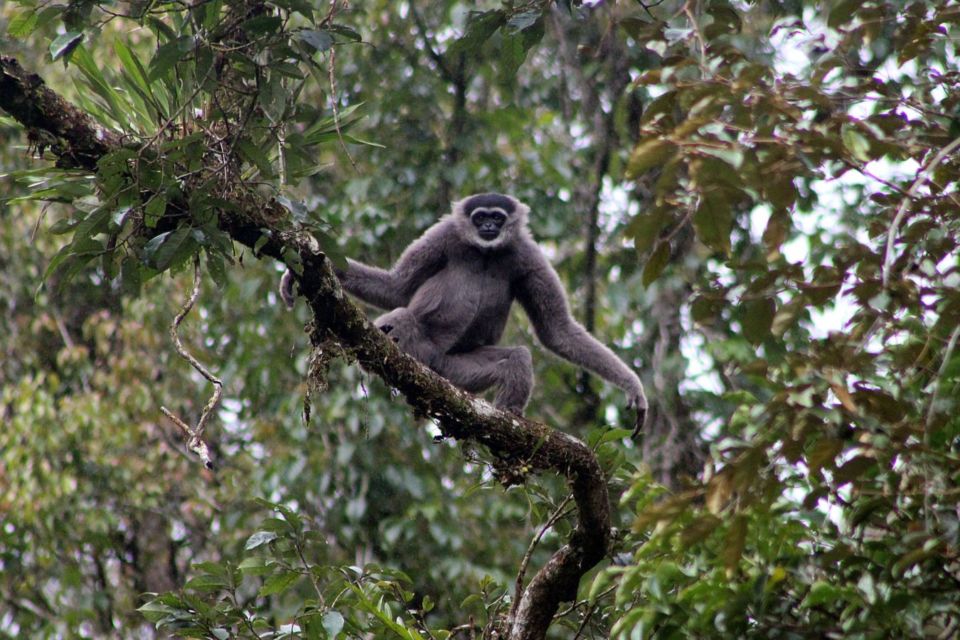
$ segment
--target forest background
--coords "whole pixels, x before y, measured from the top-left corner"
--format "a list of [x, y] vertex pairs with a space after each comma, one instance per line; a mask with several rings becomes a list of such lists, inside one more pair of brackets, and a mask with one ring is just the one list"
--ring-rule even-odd
[[[433, 638], [954, 637], [960, 627], [960, 349], [960, 160], [960, 103], [956, 3], [871, 1], [442, 2], [37, 2], [23, 0], [0, 6], [0, 186], [0, 637], [182, 637]], [[465, 431], [403, 401], [424, 379], [371, 369], [365, 332], [349, 333], [315, 304], [286, 312], [274, 293], [283, 265], [312, 270], [307, 232], [333, 261], [349, 255], [385, 267], [458, 197], [482, 190], [507, 191], [532, 206], [531, 228], [562, 277], [578, 319], [640, 372], [652, 405], [647, 427], [635, 442], [621, 392], [544, 353], [517, 311], [504, 342], [532, 346], [538, 381], [527, 417], [583, 440], [602, 470], [614, 529], [563, 605], [535, 630], [523, 628], [518, 596], [558, 549], [579, 548], [585, 506], [532, 446], [508, 458], [477, 443], [482, 429], [506, 428], [434, 388], [437, 406], [456, 407]], [[209, 380], [179, 355], [168, 329], [194, 287], [196, 264], [200, 294], [176, 333], [186, 347], [224, 386], [204, 435], [215, 466], [207, 470], [161, 407], [195, 426], [213, 390]], [[36, 99], [45, 88], [76, 106]]]

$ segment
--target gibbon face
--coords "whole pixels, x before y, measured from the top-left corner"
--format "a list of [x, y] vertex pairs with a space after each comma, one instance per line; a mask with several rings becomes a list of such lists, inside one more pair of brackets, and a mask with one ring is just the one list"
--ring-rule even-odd
[[494, 193], [486, 193], [471, 196], [454, 204], [454, 215], [458, 220], [464, 240], [483, 248], [496, 248], [509, 242], [519, 228], [524, 226], [528, 208], [511, 196]]

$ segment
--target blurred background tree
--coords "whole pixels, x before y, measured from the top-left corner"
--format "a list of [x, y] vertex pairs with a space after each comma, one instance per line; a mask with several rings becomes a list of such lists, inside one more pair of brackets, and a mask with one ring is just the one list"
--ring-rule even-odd
[[[36, 3], [25, 0], [0, 7], [1, 47], [109, 129], [149, 147], [201, 163], [204, 150], [176, 133], [204, 127], [222, 83], [243, 86], [256, 105], [237, 146], [244, 174], [262, 190], [306, 205], [301, 215], [326, 236], [326, 249], [385, 266], [459, 196], [483, 190], [509, 191], [533, 207], [531, 226], [567, 285], [578, 318], [640, 371], [652, 400], [652, 421], [637, 444], [620, 439], [628, 421], [619, 392], [536, 350], [538, 383], [529, 413], [594, 445], [609, 477], [620, 535], [608, 563], [582, 584], [581, 597], [554, 625], [555, 637], [952, 637], [960, 627], [958, 542], [960, 266], [958, 262], [960, 109], [955, 45], [960, 11], [950, 2], [663, 2], [657, 3], [271, 2], [241, 26], [252, 46], [224, 53], [209, 43], [230, 21], [229, 3]], [[296, 636], [317, 637], [471, 637], [507, 611], [517, 569], [531, 540], [550, 523], [530, 563], [536, 567], [568, 532], [562, 484], [546, 476], [505, 492], [494, 480], [482, 452], [430, 441], [422, 423], [383, 385], [349, 364], [334, 362], [327, 391], [312, 396], [310, 421], [301, 419], [308, 348], [302, 306], [291, 316], [276, 303], [277, 268], [237, 248], [225, 258], [200, 240], [177, 254], [131, 243], [105, 261], [77, 260], [94, 224], [130, 225], [123, 205], [99, 215], [111, 184], [33, 156], [52, 142], [28, 138], [13, 118], [3, 118], [0, 279], [0, 395], [0, 633], [8, 637]], [[201, 469], [158, 407], [197, 417], [209, 386], [176, 356], [166, 329], [192, 287], [184, 266], [202, 247], [207, 275], [198, 307], [181, 330], [185, 341], [225, 382], [225, 400], [208, 435], [221, 465], [214, 474]], [[505, 341], [534, 344], [529, 325], [517, 313]], [[214, 78], [213, 54], [229, 58], [233, 75]], [[158, 172], [157, 185], [190, 178]]]

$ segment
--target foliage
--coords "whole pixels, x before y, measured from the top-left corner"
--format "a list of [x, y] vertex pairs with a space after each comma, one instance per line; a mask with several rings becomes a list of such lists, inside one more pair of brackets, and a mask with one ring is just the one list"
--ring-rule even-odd
[[[265, 503], [281, 515], [262, 521], [262, 529], [252, 534], [243, 546], [245, 554], [240, 564], [206, 562], [194, 565], [194, 576], [184, 584], [182, 595], [163, 594], [138, 609], [160, 629], [185, 637], [220, 638], [251, 637], [279, 637], [333, 638], [342, 632], [354, 636], [375, 632], [380, 637], [399, 637], [405, 640], [421, 640], [425, 636], [395, 620], [395, 610], [403, 608], [415, 595], [404, 588], [411, 581], [400, 572], [381, 569], [374, 566], [337, 568], [318, 565], [313, 559], [323, 556], [327, 543], [322, 532], [308, 529], [302, 519], [290, 508]], [[273, 621], [277, 610], [292, 610], [291, 622], [279, 626]], [[255, 595], [263, 605], [260, 612], [245, 604]], [[422, 602], [423, 613], [433, 608], [428, 596]], [[209, 594], [215, 595], [215, 604], [207, 603]], [[251, 587], [249, 581], [259, 582], [259, 588]], [[269, 547], [271, 553], [261, 554], [263, 547]]]
[[[704, 2], [583, 6], [519, 3], [353, 3], [274, 2], [242, 15], [230, 3], [134, 4], [121, 20], [94, 2], [46, 6], [24, 1], [1, 10], [10, 44], [66, 64], [39, 71], [79, 106], [129, 143], [90, 174], [2, 155], [11, 195], [2, 213], [3, 333], [12, 339], [1, 365], [4, 425], [1, 436], [0, 633], [43, 636], [131, 634], [146, 619], [164, 632], [190, 637], [441, 637], [458, 625], [483, 627], [505, 612], [510, 584], [530, 536], [565, 498], [549, 478], [508, 493], [492, 487], [480, 453], [425, 443], [412, 416], [376, 384], [345, 365], [332, 368], [330, 389], [313, 401], [313, 423], [300, 423], [294, 389], [304, 368], [302, 335], [270, 305], [276, 273], [239, 253], [216, 224], [231, 212], [221, 194], [270, 193], [331, 252], [385, 264], [457, 194], [492, 188], [512, 191], [533, 206], [533, 228], [570, 284], [579, 310], [599, 285], [604, 303], [597, 334], [624, 337], [621, 353], [652, 364], [657, 413], [667, 426], [636, 448], [620, 441], [618, 395], [605, 388], [578, 397], [577, 373], [541, 359], [533, 410], [588, 438], [606, 467], [623, 531], [608, 565], [583, 584], [579, 601], [557, 625], [557, 637], [950, 637], [960, 626], [957, 493], [960, 384], [960, 221], [957, 197], [960, 99], [954, 42], [960, 13], [949, 2]], [[209, 276], [189, 338], [229, 383], [214, 446], [227, 462], [213, 479], [181, 457], [155, 410], [173, 398], [189, 416], [206, 392], [165, 342], [166, 324], [186, 291], [177, 274], [198, 253]], [[670, 438], [694, 424], [710, 447], [708, 462], [680, 482], [677, 460], [692, 453]], [[563, 518], [545, 535], [532, 564], [570, 528]], [[596, 225], [588, 222], [592, 194], [602, 203]], [[600, 246], [599, 276], [584, 256]], [[156, 228], [171, 209], [179, 215], [171, 228]], [[507, 339], [530, 340], [522, 323]], [[55, 203], [46, 221], [37, 203]], [[58, 141], [32, 140], [41, 151]]]

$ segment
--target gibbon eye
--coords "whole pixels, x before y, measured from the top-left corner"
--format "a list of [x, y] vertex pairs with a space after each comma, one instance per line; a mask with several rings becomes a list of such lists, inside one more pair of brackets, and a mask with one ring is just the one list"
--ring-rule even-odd
[[497, 210], [492, 211], [484, 209], [477, 209], [470, 218], [477, 224], [481, 224], [491, 222], [497, 225], [498, 227], [503, 225], [507, 219], [507, 215], [501, 211]]

